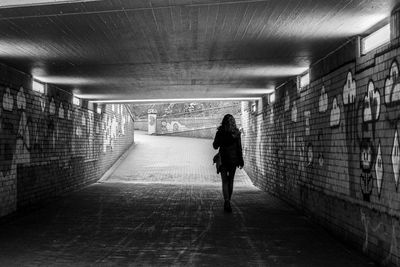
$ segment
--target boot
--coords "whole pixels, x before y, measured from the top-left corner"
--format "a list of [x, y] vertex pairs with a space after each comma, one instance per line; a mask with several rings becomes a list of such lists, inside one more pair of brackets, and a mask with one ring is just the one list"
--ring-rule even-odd
[[230, 202], [229, 200], [225, 200], [224, 205], [224, 210], [225, 212], [230, 213], [232, 212], [232, 208], [231, 207]]

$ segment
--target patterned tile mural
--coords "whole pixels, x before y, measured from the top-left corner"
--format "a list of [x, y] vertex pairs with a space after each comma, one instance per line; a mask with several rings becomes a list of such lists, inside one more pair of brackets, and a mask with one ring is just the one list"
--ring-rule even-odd
[[[51, 90], [47, 96], [28, 90], [23, 87], [0, 86], [0, 186], [0, 199], [4, 200], [0, 203], [0, 216], [16, 210], [18, 205], [39, 200], [66, 190], [85, 176], [86, 165], [92, 161], [105, 160], [117, 157], [113, 153], [114, 148], [127, 133], [133, 131], [133, 126], [127, 113], [121, 105], [113, 112], [109, 106], [104, 106], [104, 114], [99, 114], [89, 109], [72, 105], [68, 96], [60, 96], [57, 90]], [[57, 181], [63, 176], [65, 181]], [[34, 194], [35, 200], [30, 196]]]
[[321, 217], [324, 222], [331, 221], [350, 232], [356, 229], [363, 233], [365, 251], [373, 249], [370, 244], [372, 236], [381, 242], [385, 262], [390, 262], [393, 254], [397, 260], [400, 254], [398, 244], [400, 236], [394, 236], [399, 232], [398, 219], [400, 215], [400, 138], [399, 134], [400, 122], [400, 83], [398, 59], [400, 48], [389, 48], [363, 65], [356, 60], [349, 61], [325, 75], [314, 78], [308, 88], [298, 92], [295, 81], [289, 81], [277, 91], [277, 102], [268, 106], [267, 96], [263, 100], [264, 110], [252, 115], [250, 102], [243, 105], [244, 147], [246, 160], [245, 169], [256, 185], [289, 200]]

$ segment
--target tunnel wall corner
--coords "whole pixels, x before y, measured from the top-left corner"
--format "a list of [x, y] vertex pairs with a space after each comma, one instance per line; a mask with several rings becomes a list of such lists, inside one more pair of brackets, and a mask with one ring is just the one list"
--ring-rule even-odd
[[[400, 41], [399, 34], [394, 34], [390, 43], [362, 56], [357, 54], [357, 37], [352, 40], [335, 52], [310, 68], [311, 82], [309, 86], [301, 89], [297, 88], [296, 79], [290, 80], [277, 90], [275, 103], [269, 105], [267, 95], [263, 99], [259, 109], [254, 110], [251, 102], [242, 102], [243, 147], [245, 159], [245, 169], [256, 186], [273, 194], [302, 210], [333, 233], [355, 246], [383, 265], [400, 266], [400, 158], [400, 81], [399, 77], [400, 49]], [[391, 27], [399, 31], [399, 11], [392, 13]]]

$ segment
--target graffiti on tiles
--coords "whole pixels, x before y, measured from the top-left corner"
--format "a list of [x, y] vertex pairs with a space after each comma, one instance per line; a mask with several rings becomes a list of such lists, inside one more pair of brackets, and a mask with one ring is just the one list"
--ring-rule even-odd
[[323, 129], [319, 129], [317, 138], [317, 142], [318, 146], [317, 145], [318, 153], [318, 163], [320, 167], [324, 167], [324, 156], [323, 151], [324, 153], [324, 147], [323, 143], [324, 143], [323, 133]]
[[298, 113], [297, 110], [297, 106], [296, 101], [293, 101], [292, 109], [291, 118], [292, 122], [297, 122]]
[[305, 126], [305, 134], [306, 136], [310, 136], [310, 123], [311, 115], [311, 111], [306, 111], [304, 112]]
[[327, 162], [327, 168], [328, 172], [326, 173], [328, 180], [324, 185], [324, 189], [340, 194], [349, 195], [351, 191], [350, 187], [349, 172], [349, 155], [348, 148], [346, 144], [346, 131], [345, 124], [342, 120], [344, 111], [343, 106], [343, 99], [342, 94], [338, 94], [333, 100], [330, 115], [330, 128], [325, 131], [330, 134], [330, 138], [327, 138], [325, 142], [329, 142], [328, 148], [329, 162]]
[[[300, 186], [302, 174], [306, 176], [304, 185], [317, 186], [325, 191], [354, 198], [367, 202], [387, 202], [394, 198], [399, 198], [394, 192], [399, 193], [400, 175], [400, 144], [398, 130], [400, 126], [400, 82], [398, 60], [394, 59], [384, 74], [372, 71], [370, 76], [363, 74], [355, 74], [354, 63], [350, 63], [334, 73], [335, 79], [322, 79], [313, 82], [308, 96], [299, 95], [294, 83], [286, 86], [279, 99], [266, 109], [265, 124], [259, 123], [264, 120], [249, 124], [250, 136], [255, 135], [255, 143], [263, 142], [263, 147], [254, 147], [256, 160], [264, 161], [261, 155], [266, 154], [266, 164], [276, 162], [275, 170], [265, 169], [258, 171], [262, 177], [274, 172], [278, 183], [291, 183], [291, 188], [294, 180]], [[277, 118], [271, 119], [272, 114]]]
[[370, 139], [367, 138], [363, 140], [362, 141], [360, 145], [360, 165], [362, 172], [360, 175], [360, 185], [363, 197], [363, 200], [368, 201], [370, 201], [370, 198], [372, 191], [373, 186], [372, 167], [374, 160], [375, 155], [374, 152], [374, 148]]
[[262, 134], [262, 129], [266, 128], [265, 127], [264, 124], [264, 120], [261, 120], [261, 121], [257, 123], [257, 129], [256, 148], [256, 164], [259, 174], [260, 172], [262, 176], [265, 176], [266, 175], [265, 170], [265, 168], [261, 167], [264, 165], [261, 163], [265, 162], [265, 160], [264, 155], [265, 157], [264, 149], [266, 149], [264, 145], [266, 143], [265, 140], [266, 139], [264, 134]]
[[380, 100], [381, 98], [379, 91], [375, 86], [373, 81], [371, 79], [368, 84], [367, 91], [367, 92], [364, 98], [363, 121], [366, 122], [376, 121], [379, 120], [381, 104]]
[[54, 98], [51, 98], [51, 100], [49, 106], [49, 114], [51, 115], [55, 115], [56, 112], [56, 108]]
[[63, 103], [60, 103], [60, 105], [58, 109], [59, 110], [58, 114], [58, 118], [60, 119], [64, 119], [64, 112], [65, 114]]
[[399, 179], [400, 169], [400, 145], [399, 141], [398, 130], [396, 130], [393, 142], [391, 157], [391, 161], [392, 165], [396, 190], [398, 190]]
[[6, 87], [4, 92], [3, 95], [3, 108], [5, 111], [9, 111], [12, 112], [13, 110], [14, 103], [14, 99], [12, 95], [11, 96], [10, 88]]
[[325, 90], [325, 86], [322, 86], [321, 92], [320, 93], [318, 109], [320, 113], [323, 113], [327, 111], [328, 107], [328, 95]]
[[270, 119], [269, 120], [270, 124], [274, 124], [274, 109], [275, 108], [271, 107], [270, 115]]
[[374, 165], [376, 177], [377, 190], [378, 196], [380, 199], [381, 194], [383, 177], [383, 172], [384, 172], [383, 168], [382, 153], [381, 149], [381, 145], [379, 142], [378, 147], [378, 151], [376, 156], [375, 167]]
[[[380, 143], [379, 134], [377, 130], [377, 125], [379, 122], [381, 110], [381, 95], [373, 80], [369, 80], [366, 88], [366, 92], [364, 96], [361, 100], [362, 113], [361, 117], [362, 117], [360, 132], [359, 136], [360, 140], [360, 155], [365, 158], [361, 160], [364, 162], [361, 165], [361, 178], [360, 182], [362, 194], [365, 201], [370, 201], [374, 184], [381, 185], [382, 180], [383, 178], [378, 181], [379, 177], [376, 175], [380, 175], [384, 176], [383, 167], [379, 169], [374, 168], [376, 167], [380, 168], [376, 161], [378, 158], [376, 154]], [[376, 196], [380, 198], [381, 187], [376, 190]], [[372, 172], [373, 167], [375, 171]], [[372, 177], [374, 173], [375, 177]]]
[[356, 143], [357, 145], [356, 138], [357, 116], [356, 112], [357, 112], [356, 104], [357, 98], [357, 85], [356, 81], [353, 77], [352, 71], [351, 70], [347, 72], [347, 76], [344, 83], [342, 97], [343, 97], [344, 119], [345, 126], [346, 130], [346, 136], [347, 146], [349, 150], [349, 153], [356, 149]]
[[[17, 200], [24, 190], [17, 190], [17, 185], [21, 187], [30, 186], [34, 183], [39, 187], [43, 184], [53, 184], [44, 179], [51, 179], [42, 175], [44, 170], [54, 174], [54, 178], [59, 175], [68, 177], [72, 175], [77, 163], [79, 167], [86, 160], [95, 160], [99, 158], [103, 144], [99, 124], [105, 116], [78, 106], [73, 106], [58, 95], [45, 95], [29, 90], [23, 87], [0, 86], [0, 162], [0, 180], [3, 184], [0, 198], [10, 204], [9, 210], [3, 209], [0, 212], [6, 214], [15, 210]], [[109, 129], [110, 142], [104, 145], [112, 145], [128, 131], [129, 118], [125, 116], [120, 106], [117, 111], [111, 113], [110, 120], [106, 122], [105, 128]], [[108, 149], [106, 153], [112, 151]], [[8, 192], [5, 196], [4, 192]]]
[[15, 154], [17, 158], [16, 163], [19, 164], [26, 163], [30, 163], [30, 137], [27, 116], [25, 111], [26, 107], [26, 99], [23, 87], [21, 87], [17, 94], [16, 103], [17, 107], [20, 112], [20, 117], [16, 139], [16, 143]]
[[[161, 133], [169, 133], [183, 131], [191, 129], [187, 127], [184, 123], [185, 123], [183, 119], [182, 119], [180, 123], [179, 118], [163, 118], [161, 121], [161, 127], [160, 125]], [[154, 117], [149, 116], [150, 119], [153, 118], [153, 120], [155, 120]], [[150, 125], [152, 123], [150, 120]]]
[[86, 159], [96, 159], [98, 155], [95, 151], [97, 151], [96, 150], [94, 146], [94, 129], [95, 125], [94, 116], [94, 112], [90, 110], [87, 110], [87, 115], [86, 120], [87, 118], [86, 136], [87, 136], [85, 144], [86, 149]]
[[340, 123], [341, 112], [340, 107], [339, 107], [337, 102], [337, 98], [334, 98], [332, 104], [332, 106], [330, 114], [330, 126], [333, 127], [339, 127]]
[[284, 107], [285, 111], [288, 111], [290, 107], [290, 98], [289, 93], [290, 92], [286, 91], [285, 98], [285, 102]]
[[[100, 147], [99, 152], [100, 150], [104, 153], [111, 152], [113, 151], [118, 140], [122, 137], [126, 135], [128, 124], [130, 121], [127, 112], [121, 105], [111, 104], [111, 110], [109, 110], [109, 113], [103, 113], [101, 123], [97, 126], [92, 123], [88, 131], [89, 133], [98, 135], [101, 134], [103, 135], [103, 142], [100, 146], [100, 144], [95, 145]], [[89, 111], [89, 120], [93, 122], [93, 112]]]
[[307, 148], [306, 155], [307, 153], [307, 167], [312, 167], [314, 154], [313, 151], [313, 147], [311, 143], [308, 143]]
[[389, 73], [386, 79], [385, 78], [384, 91], [384, 96], [385, 104], [388, 106], [392, 106], [396, 104], [396, 103], [400, 101], [400, 85], [399, 68], [398, 64], [396, 60], [394, 60], [389, 71]]
[[[382, 266], [385, 266], [389, 263], [395, 258], [395, 266], [399, 266], [399, 260], [396, 254], [400, 248], [398, 244], [398, 233], [400, 226], [399, 221], [393, 218], [386, 221], [383, 220], [382, 217], [378, 216], [376, 212], [361, 208], [360, 211], [360, 218], [364, 231], [364, 240], [362, 248], [364, 252], [368, 251], [371, 238], [377, 239], [378, 244], [382, 246], [386, 246], [383, 251], [387, 251], [387, 254], [385, 254], [381, 263]], [[388, 242], [383, 242], [387, 240]]]
[[347, 76], [345, 84], [343, 88], [343, 103], [345, 106], [348, 105], [354, 104], [356, 99], [356, 82], [354, 78], [353, 80], [353, 76], [351, 71], [350, 70], [347, 74]]

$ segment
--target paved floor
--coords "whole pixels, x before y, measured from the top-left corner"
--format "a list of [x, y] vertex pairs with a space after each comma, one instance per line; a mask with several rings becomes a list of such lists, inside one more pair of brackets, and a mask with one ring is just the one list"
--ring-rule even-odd
[[17, 216], [0, 225], [0, 266], [181, 266], [369, 266], [375, 266], [359, 253], [344, 246], [320, 228], [312, 224], [303, 216], [282, 202], [252, 186], [245, 174], [239, 171], [233, 198], [233, 214], [225, 214], [222, 207], [220, 182], [210, 161], [215, 152], [211, 148], [211, 141], [176, 137], [160, 137], [137, 134], [135, 147], [116, 171], [106, 180], [69, 195], [46, 206]]

